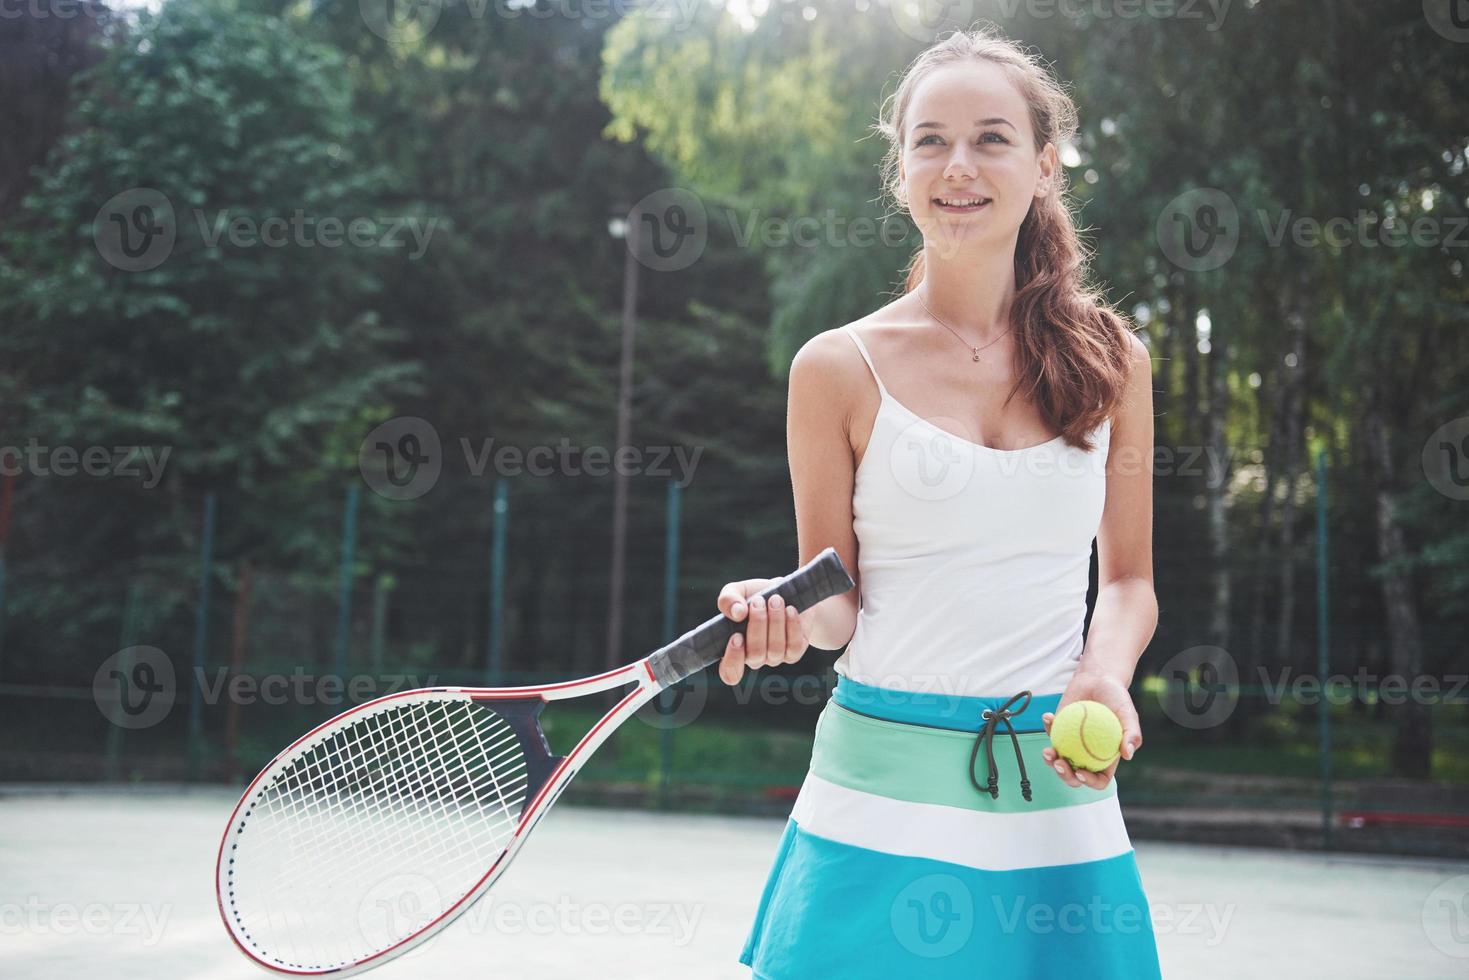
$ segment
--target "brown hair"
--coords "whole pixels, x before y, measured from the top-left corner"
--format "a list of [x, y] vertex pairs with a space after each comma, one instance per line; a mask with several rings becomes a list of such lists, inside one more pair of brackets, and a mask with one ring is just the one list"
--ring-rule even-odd
[[[1089, 451], [1094, 447], [1084, 435], [1114, 413], [1123, 395], [1130, 362], [1129, 322], [1088, 285], [1088, 265], [1067, 203], [1064, 168], [1057, 167], [1051, 193], [1033, 203], [1019, 230], [1015, 256], [1016, 295], [1011, 311], [1016, 347], [1017, 381], [1005, 403], [1022, 390], [1051, 428], [1058, 430], [1069, 444]], [[895, 92], [886, 101], [877, 129], [889, 143], [882, 165], [883, 190], [904, 208], [899, 167], [911, 100], [918, 83], [935, 68], [964, 60], [987, 60], [1000, 66], [1028, 103], [1037, 153], [1049, 142], [1059, 147], [1076, 136], [1077, 114], [1074, 102], [1042, 63], [1014, 42], [986, 29], [952, 32], [919, 54], [905, 71]], [[923, 280], [925, 260], [921, 247], [908, 265], [903, 293], [912, 292]]]

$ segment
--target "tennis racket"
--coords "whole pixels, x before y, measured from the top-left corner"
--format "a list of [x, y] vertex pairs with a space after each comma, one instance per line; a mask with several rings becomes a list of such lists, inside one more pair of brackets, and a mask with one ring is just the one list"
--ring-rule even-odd
[[[310, 731], [280, 753], [248, 786], [228, 821], [217, 855], [216, 884], [219, 913], [236, 944], [255, 964], [283, 974], [344, 976], [377, 966], [420, 945], [463, 913], [494, 884], [579, 769], [615, 730], [662, 691], [721, 659], [728, 641], [742, 626], [721, 613], [636, 663], [598, 675], [549, 685], [505, 688], [429, 688], [388, 695], [353, 708]], [[538, 719], [546, 703], [592, 695], [629, 684], [636, 685], [562, 757], [553, 755]], [[803, 610], [854, 585], [834, 549], [830, 549], [760, 593]]]

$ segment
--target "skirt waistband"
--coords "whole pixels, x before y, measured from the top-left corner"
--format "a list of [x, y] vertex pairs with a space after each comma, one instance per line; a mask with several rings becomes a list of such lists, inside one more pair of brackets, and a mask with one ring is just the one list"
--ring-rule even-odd
[[[1035, 696], [1029, 691], [1019, 691], [1007, 697], [968, 696], [905, 691], [862, 684], [839, 674], [833, 697], [839, 707], [889, 721], [977, 733], [969, 758], [969, 778], [975, 789], [999, 799], [999, 770], [994, 753], [995, 736], [1002, 732], [1009, 737], [1019, 772], [1021, 793], [1026, 802], [1032, 801], [1032, 787], [1027, 775], [1018, 734], [1045, 731], [1041, 716], [1046, 711], [1054, 711], [1061, 694]], [[986, 750], [986, 781], [982, 784], [976, 771], [980, 749]]]
[[[860, 713], [886, 720], [975, 733], [986, 726], [985, 710], [993, 712], [1015, 699], [1012, 694], [996, 696], [971, 696], [930, 692], [916, 692], [864, 684], [838, 673], [832, 699], [841, 706]], [[1033, 694], [1022, 710], [1016, 711], [1017, 705], [1011, 704], [1008, 717], [1015, 733], [1044, 732], [1042, 713], [1055, 712], [1062, 694]]]

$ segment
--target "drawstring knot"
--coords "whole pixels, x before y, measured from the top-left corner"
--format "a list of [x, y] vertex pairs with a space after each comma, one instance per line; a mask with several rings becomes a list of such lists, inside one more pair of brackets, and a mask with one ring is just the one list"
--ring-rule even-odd
[[[1017, 736], [1010, 719], [1023, 713], [1031, 698], [1031, 691], [1018, 692], [997, 709], [985, 709], [982, 714], [985, 724], [976, 738], [971, 754], [969, 767], [971, 781], [977, 790], [987, 793], [994, 799], [998, 799], [998, 771], [995, 760], [993, 746], [995, 730], [1002, 722], [1012, 741], [1021, 777], [1020, 783], [1023, 796], [1027, 802], [1031, 801], [1031, 790]], [[981, 745], [985, 745], [988, 769], [987, 786], [981, 786], [975, 775], [975, 764]], [[1023, 698], [1023, 702], [1012, 712], [1011, 706]]]

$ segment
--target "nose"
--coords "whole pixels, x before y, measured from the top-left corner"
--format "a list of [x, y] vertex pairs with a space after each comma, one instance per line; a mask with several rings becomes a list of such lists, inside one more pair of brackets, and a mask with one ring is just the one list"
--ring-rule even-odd
[[976, 175], [976, 168], [971, 149], [968, 145], [961, 141], [956, 144], [943, 171], [946, 180], [970, 180]]

